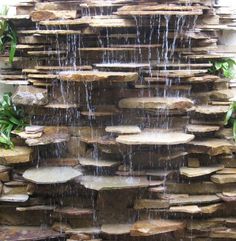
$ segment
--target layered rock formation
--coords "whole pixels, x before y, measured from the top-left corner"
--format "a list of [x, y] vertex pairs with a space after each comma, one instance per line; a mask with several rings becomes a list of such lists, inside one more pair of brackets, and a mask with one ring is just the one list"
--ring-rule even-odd
[[15, 240], [128, 240], [196, 240], [228, 240], [236, 238], [236, 212], [235, 208], [236, 194], [236, 163], [234, 153], [236, 149], [230, 129], [224, 129], [224, 117], [234, 93], [228, 86], [228, 79], [207, 72], [214, 61], [235, 56], [218, 44], [218, 30], [233, 28], [229, 14], [225, 13], [210, 0], [148, 1], [116, 0], [112, 1], [86, 0], [68, 1], [25, 1], [17, 6], [17, 16], [12, 19], [17, 29], [19, 39], [15, 61], [11, 67], [8, 63], [8, 58], [1, 56], [1, 83], [19, 85], [13, 97], [14, 104], [22, 107], [31, 120], [31, 125], [39, 125], [16, 134], [16, 147], [12, 150], [0, 149], [0, 225], [0, 239], [6, 241]]

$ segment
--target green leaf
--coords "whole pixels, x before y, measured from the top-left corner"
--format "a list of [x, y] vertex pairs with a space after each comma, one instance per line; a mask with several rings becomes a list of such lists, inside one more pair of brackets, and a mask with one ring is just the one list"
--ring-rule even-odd
[[225, 117], [224, 124], [225, 125], [227, 125], [233, 113], [234, 109], [233, 110], [233, 106], [232, 104], [229, 108], [229, 109]]
[[234, 120], [233, 127], [233, 133], [234, 141], [236, 141], [236, 120]]
[[16, 44], [15, 40], [12, 40], [11, 42], [11, 46], [9, 56], [9, 62], [12, 64], [13, 63], [16, 50]]
[[216, 70], [220, 70], [222, 67], [223, 66], [221, 62], [216, 62], [214, 66], [215, 66]]

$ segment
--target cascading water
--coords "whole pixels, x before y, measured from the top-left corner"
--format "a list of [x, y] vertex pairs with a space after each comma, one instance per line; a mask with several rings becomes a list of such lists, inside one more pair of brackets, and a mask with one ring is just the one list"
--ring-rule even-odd
[[[29, 61], [24, 71], [30, 84], [24, 91], [19, 87], [13, 98], [16, 104], [24, 107], [25, 113], [31, 117], [31, 124], [44, 126], [44, 130], [37, 132], [37, 138], [25, 132], [18, 134], [25, 138], [28, 147], [17, 146], [25, 155], [17, 165], [12, 164], [8, 182], [2, 179], [0, 165], [0, 188], [3, 194], [0, 198], [0, 223], [4, 225], [19, 226], [18, 236], [11, 239], [7, 236], [14, 228], [4, 229], [0, 227], [0, 239], [5, 241], [36, 240], [77, 240], [156, 241], [221, 240], [227, 232], [235, 236], [235, 230], [228, 227], [234, 226], [234, 220], [226, 218], [235, 212], [234, 207], [222, 201], [233, 197], [234, 186], [226, 183], [227, 187], [220, 184], [225, 173], [236, 171], [226, 161], [233, 149], [233, 144], [225, 140], [219, 132], [225, 112], [221, 95], [216, 93], [219, 88], [220, 78], [213, 74], [209, 75], [208, 70], [211, 65], [208, 60], [215, 57], [207, 51], [215, 46], [216, 37], [205, 23], [216, 19], [213, 14], [215, 10], [209, 1], [169, 1], [155, 0], [146, 2], [141, 0], [82, 1], [51, 1], [30, 3], [31, 18], [23, 28], [21, 21], [17, 26], [19, 33], [19, 43], [24, 45], [25, 50], [20, 54]], [[209, 118], [209, 108], [215, 108], [218, 102], [216, 120]], [[10, 217], [13, 213], [19, 215], [13, 221]], [[34, 105], [29, 101], [27, 96], [33, 97]], [[224, 165], [228, 165], [232, 169], [224, 169]], [[9, 162], [16, 159], [5, 157]], [[37, 61], [37, 65], [33, 65], [32, 59]], [[25, 235], [29, 232], [29, 240]]]

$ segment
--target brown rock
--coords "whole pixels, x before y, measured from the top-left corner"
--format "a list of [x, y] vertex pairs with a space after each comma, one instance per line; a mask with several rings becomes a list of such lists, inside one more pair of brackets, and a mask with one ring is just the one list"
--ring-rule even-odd
[[222, 165], [214, 165], [216, 166], [201, 167], [195, 168], [185, 167], [181, 167], [180, 170], [180, 174], [190, 178], [201, 176], [208, 175], [219, 170], [223, 169], [225, 167]]
[[31, 161], [32, 157], [32, 149], [31, 149], [27, 147], [19, 146], [17, 146], [13, 148], [15, 149], [6, 149], [0, 148], [0, 163], [3, 164], [9, 165], [12, 164], [26, 163]]
[[61, 183], [65, 183], [77, 177], [81, 176], [81, 172], [71, 167], [42, 167], [38, 168], [31, 168], [27, 170], [22, 174], [25, 179], [37, 184], [50, 184]]
[[229, 141], [221, 139], [205, 139], [200, 141], [193, 141], [188, 144], [189, 148], [189, 152], [196, 153], [204, 153], [209, 155], [214, 156], [222, 154], [231, 154], [233, 149], [235, 149], [234, 145], [232, 145]]
[[212, 176], [211, 175], [211, 180], [216, 183], [221, 184], [231, 183], [235, 183], [236, 181], [236, 174], [232, 174], [224, 175], [216, 174]]
[[216, 115], [224, 115], [226, 114], [228, 110], [228, 106], [220, 106], [207, 105], [203, 106], [197, 106], [195, 110], [195, 112], [196, 114], [209, 116]]
[[160, 133], [162, 132], [156, 133], [146, 132], [142, 132], [142, 133], [134, 135], [121, 135], [115, 140], [119, 143], [129, 145], [174, 145], [187, 143], [194, 139], [194, 135], [182, 133], [180, 132], [166, 132]]
[[169, 211], [171, 212], [178, 213], [185, 213], [194, 214], [201, 213], [201, 208], [199, 208], [199, 207], [195, 205], [190, 205], [192, 206], [182, 206], [170, 207]]
[[134, 209], [138, 210], [147, 209], [164, 209], [169, 207], [170, 205], [168, 200], [160, 200], [144, 199], [139, 199], [141, 200], [137, 200], [135, 203]]
[[119, 106], [120, 108], [139, 109], [146, 109], [165, 110], [176, 110], [185, 111], [189, 109], [193, 106], [193, 104], [191, 100], [186, 98], [170, 98], [152, 97], [144, 97], [140, 98], [131, 98], [123, 99], [119, 102]]
[[85, 82], [103, 81], [120, 82], [128, 82], [137, 81], [138, 77], [138, 75], [137, 73], [127, 72], [110, 72], [90, 71], [79, 71], [75, 72], [71, 71], [72, 72], [61, 72], [59, 75], [59, 79], [66, 81]]
[[37, 88], [32, 86], [22, 86], [22, 85], [18, 87], [12, 98], [13, 103], [17, 104], [18, 105], [35, 105], [42, 106], [47, 104], [49, 100], [48, 99], [48, 93], [46, 89]]
[[197, 134], [195, 135], [200, 134], [206, 134], [215, 132], [219, 130], [220, 128], [219, 126], [207, 125], [188, 125], [187, 124], [186, 129], [188, 133]]
[[183, 222], [167, 220], [159, 219], [160, 220], [156, 220], [148, 219], [150, 220], [145, 220], [136, 222], [132, 227], [131, 230], [131, 236], [150, 236], [165, 233], [171, 232], [184, 229], [185, 228], [185, 224]]
[[1, 227], [0, 230], [0, 240], [9, 241], [13, 241], [11, 240], [18, 241], [25, 240], [29, 241], [42, 240], [52, 239], [56, 238], [55, 239], [65, 236], [61, 233], [55, 232], [50, 229], [46, 228], [38, 227], [29, 227], [25, 226], [23, 227], [19, 227], [13, 226], [15, 227], [8, 226], [10, 227]]
[[26, 140], [26, 144], [27, 144], [30, 146], [35, 146], [46, 145], [54, 143], [58, 143], [65, 142], [69, 141], [70, 137], [69, 133], [67, 128], [53, 127], [46, 127], [42, 136], [37, 138], [29, 138], [29, 136]]
[[137, 126], [127, 126], [123, 125], [125, 126], [110, 126], [106, 127], [105, 131], [109, 133], [124, 134], [136, 134], [141, 133], [141, 129]]
[[58, 11], [46, 10], [37, 10], [39, 11], [34, 11], [31, 13], [31, 17], [32, 21], [38, 21], [51, 20], [60, 18], [65, 19], [76, 18], [77, 16], [77, 10], [62, 10]]
[[104, 224], [106, 225], [102, 225], [101, 230], [101, 232], [106, 234], [109, 235], [120, 235], [129, 234], [130, 232], [130, 230], [132, 226], [131, 224]]
[[115, 176], [102, 176], [98, 177], [94, 176], [82, 176], [80, 179], [82, 185], [86, 186], [84, 187], [86, 188], [98, 191], [106, 190], [125, 189], [139, 188], [144, 187], [148, 187], [149, 183], [146, 178], [130, 177], [129, 179], [125, 177]]

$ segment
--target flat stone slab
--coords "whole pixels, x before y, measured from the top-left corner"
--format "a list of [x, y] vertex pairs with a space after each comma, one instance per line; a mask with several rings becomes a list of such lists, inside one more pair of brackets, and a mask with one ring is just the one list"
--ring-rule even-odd
[[16, 146], [12, 149], [8, 149], [0, 148], [0, 164], [7, 165], [13, 164], [26, 163], [31, 161], [32, 157], [33, 150], [31, 148], [22, 146]]
[[79, 228], [73, 229], [69, 229], [64, 232], [67, 234], [89, 234], [96, 235], [100, 233], [101, 232], [101, 228], [99, 227], [87, 227], [83, 228]]
[[162, 219], [156, 220], [148, 219], [150, 220], [145, 220], [136, 222], [132, 227], [131, 230], [131, 236], [150, 236], [165, 233], [171, 232], [184, 229], [185, 228], [185, 224], [184, 223], [179, 221], [164, 220]]
[[45, 127], [43, 126], [39, 126], [33, 125], [31, 126], [26, 126], [25, 129], [25, 133], [27, 134], [31, 134], [40, 133], [44, 131]]
[[62, 208], [58, 208], [54, 210], [54, 212], [59, 214], [61, 215], [74, 217], [73, 216], [77, 217], [80, 216], [92, 215], [93, 214], [93, 210], [89, 209], [76, 208], [72, 207], [64, 207]]
[[30, 241], [43, 240], [54, 239], [59, 238], [64, 236], [63, 234], [59, 233], [47, 228], [37, 227], [31, 227], [23, 226], [25, 227], [9, 226], [3, 226], [1, 227], [0, 228], [0, 240], [9, 241]]
[[109, 133], [122, 134], [137, 134], [141, 133], [141, 129], [137, 126], [127, 126], [123, 125], [125, 126], [109, 126], [105, 128], [105, 131]]
[[28, 144], [30, 146], [38, 146], [52, 144], [58, 143], [65, 142], [69, 141], [70, 137], [69, 133], [67, 128], [51, 127], [45, 127], [44, 132], [41, 137], [37, 138], [27, 138], [26, 140], [26, 144]]
[[150, 132], [142, 132], [142, 133], [134, 135], [122, 135], [116, 138], [116, 142], [127, 145], [175, 145], [188, 143], [194, 139], [194, 135], [182, 133], [180, 132], [159, 132], [154, 133]]
[[169, 201], [167, 200], [145, 199], [138, 199], [140, 200], [136, 200], [134, 208], [135, 210], [150, 209], [164, 209], [169, 208], [170, 204], [169, 206]]
[[197, 134], [206, 134], [218, 131], [220, 128], [220, 126], [208, 125], [191, 125], [191, 124], [186, 126], [186, 130], [188, 133]]
[[101, 230], [101, 232], [106, 234], [109, 235], [122, 235], [129, 234], [132, 226], [132, 224], [104, 224], [106, 225], [102, 225]]
[[178, 213], [185, 213], [194, 214], [201, 213], [201, 209], [196, 205], [190, 205], [188, 206], [182, 206], [170, 207], [169, 211], [171, 212]]
[[178, 98], [170, 97], [166, 98], [158, 97], [142, 97], [138, 98], [128, 98], [120, 100], [119, 104], [119, 108], [138, 109], [147, 109], [166, 110], [176, 110], [185, 111], [193, 107], [193, 103], [190, 99], [184, 98]]
[[224, 167], [224, 165], [214, 165], [216, 166], [201, 167], [195, 168], [185, 167], [181, 167], [180, 170], [180, 174], [190, 178], [202, 176], [211, 174], [212, 173], [216, 172], [223, 169]]
[[138, 79], [138, 73], [134, 72], [135, 73], [129, 72], [112, 72], [92, 71], [65, 71], [67, 72], [63, 72], [59, 73], [59, 79], [65, 81], [85, 82], [103, 81], [120, 82], [130, 82], [137, 81]]
[[31, 206], [21, 207], [17, 207], [16, 210], [20, 212], [35, 211], [52, 211], [56, 208], [54, 206], [44, 205], [37, 205], [35, 206]]
[[224, 168], [224, 169], [217, 171], [217, 174], [236, 174], [236, 168]]
[[204, 115], [224, 115], [228, 110], [228, 106], [215, 106], [209, 105], [205, 105], [203, 106], [197, 106], [195, 110], [196, 115], [197, 114]]
[[97, 160], [89, 158], [79, 158], [79, 162], [82, 166], [101, 167], [105, 167], [103, 168], [107, 167], [111, 167], [119, 165], [119, 162], [106, 160]]
[[188, 151], [194, 153], [202, 153], [214, 156], [222, 154], [231, 154], [232, 152], [235, 148], [235, 146], [228, 141], [223, 139], [219, 139], [213, 138], [215, 139], [206, 139], [199, 141], [195, 141], [195, 140], [188, 143], [189, 148]]
[[211, 180], [216, 183], [221, 184], [232, 183], [236, 183], [236, 174], [229, 174], [225, 175], [221, 174], [216, 174], [212, 176], [211, 175]]
[[210, 237], [213, 238], [217, 238], [218, 240], [223, 239], [221, 240], [226, 239], [232, 239], [232, 240], [236, 239], [236, 231], [235, 229], [225, 228], [226, 229], [219, 230], [215, 230], [213, 229], [210, 233]]
[[23, 177], [27, 180], [34, 183], [39, 184], [48, 184], [65, 183], [73, 179], [82, 175], [83, 174], [79, 171], [70, 167], [41, 167], [39, 168], [32, 168], [27, 170], [23, 173]]
[[236, 193], [234, 192], [231, 193], [227, 192], [228, 193], [225, 192], [217, 194], [224, 202], [235, 202], [236, 200]]
[[189, 195], [191, 196], [183, 197], [178, 197], [169, 200], [171, 206], [187, 205], [198, 204], [202, 204], [215, 203], [220, 201], [220, 198], [218, 196], [214, 195]]
[[0, 202], [26, 202], [29, 198], [29, 196], [28, 195], [20, 194], [10, 194], [8, 195], [4, 195], [0, 196]]
[[147, 179], [145, 178], [130, 177], [112, 176], [84, 176], [80, 178], [80, 180], [81, 184], [86, 188], [98, 191], [105, 190], [128, 189], [149, 187], [149, 183]]

